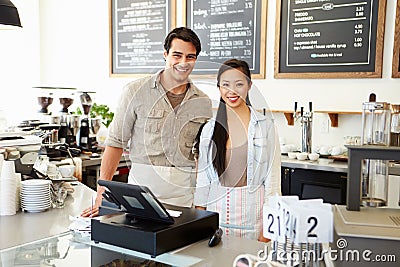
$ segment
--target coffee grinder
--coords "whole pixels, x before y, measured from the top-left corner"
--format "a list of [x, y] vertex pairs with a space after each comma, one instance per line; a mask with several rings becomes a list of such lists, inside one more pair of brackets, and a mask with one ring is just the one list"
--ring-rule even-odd
[[78, 146], [83, 150], [93, 152], [97, 152], [98, 150], [97, 144], [96, 135], [101, 125], [101, 119], [97, 118], [90, 118], [90, 111], [93, 104], [92, 97], [88, 94], [92, 94], [96, 92], [89, 92], [81, 92], [80, 98], [82, 106], [83, 112], [82, 119], [81, 117], [80, 127], [78, 135]]
[[74, 88], [58, 88], [60, 105], [63, 107], [60, 111], [60, 122], [59, 137], [59, 141], [62, 143], [66, 143], [72, 147], [76, 146], [76, 136], [70, 126], [70, 117], [73, 116], [68, 110], [69, 107], [73, 104], [74, 100], [74, 95], [73, 90], [77, 90]]
[[48, 107], [53, 103], [54, 95], [53, 97], [52, 87], [33, 87], [33, 88], [38, 90], [37, 95], [37, 101], [41, 108], [38, 112], [39, 116], [38, 119], [42, 122], [50, 122], [51, 112]]

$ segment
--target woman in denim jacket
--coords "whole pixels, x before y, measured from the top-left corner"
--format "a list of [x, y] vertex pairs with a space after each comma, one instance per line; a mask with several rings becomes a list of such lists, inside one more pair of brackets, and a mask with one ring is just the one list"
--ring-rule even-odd
[[263, 215], [263, 205], [267, 204], [268, 196], [281, 194], [280, 165], [280, 148], [275, 126], [271, 115], [265, 116], [252, 108], [249, 101], [248, 94], [252, 84], [249, 66], [245, 61], [233, 59], [225, 62], [221, 66], [217, 75], [217, 85], [220, 91], [221, 97], [216, 119], [211, 120], [204, 125], [200, 136], [197, 181], [194, 202], [195, 206], [200, 209], [205, 209], [219, 213], [220, 226], [226, 235], [236, 236], [263, 241], [267, 240], [262, 236]]

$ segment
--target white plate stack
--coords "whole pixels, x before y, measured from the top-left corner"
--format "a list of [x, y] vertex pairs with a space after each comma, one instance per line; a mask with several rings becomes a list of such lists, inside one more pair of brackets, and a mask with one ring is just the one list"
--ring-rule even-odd
[[17, 196], [16, 192], [17, 188], [17, 182], [16, 178], [14, 161], [4, 160], [3, 154], [0, 157], [0, 216], [15, 215], [16, 213], [16, 206]]
[[33, 179], [29, 180], [21, 181], [21, 207], [23, 211], [32, 212], [41, 212], [46, 210], [50, 208], [51, 206], [50, 183], [52, 181], [47, 180], [37, 179]]

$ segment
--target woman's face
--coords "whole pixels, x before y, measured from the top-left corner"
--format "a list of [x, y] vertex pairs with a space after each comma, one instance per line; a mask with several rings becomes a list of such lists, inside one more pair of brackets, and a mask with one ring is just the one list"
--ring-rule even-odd
[[219, 88], [222, 99], [225, 101], [226, 105], [232, 108], [243, 107], [241, 106], [246, 105], [246, 98], [251, 87], [251, 82], [248, 82], [245, 75], [238, 69], [230, 69], [221, 74], [220, 79], [220, 86]]

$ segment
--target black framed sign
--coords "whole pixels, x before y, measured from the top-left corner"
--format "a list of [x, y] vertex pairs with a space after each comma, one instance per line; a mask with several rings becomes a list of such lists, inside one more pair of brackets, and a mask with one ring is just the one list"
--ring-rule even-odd
[[185, 11], [186, 25], [197, 33], [202, 43], [202, 51], [198, 58], [195, 68], [192, 73], [194, 75], [204, 75], [215, 76], [220, 64], [229, 59], [235, 58], [247, 61], [250, 67], [253, 78], [265, 78], [265, 56], [266, 30], [267, 0], [243, 0], [227, 1], [185, 0]]
[[397, 0], [396, 15], [395, 24], [394, 45], [393, 51], [392, 70], [392, 78], [400, 78], [400, 0]]
[[277, 10], [275, 52], [275, 66], [274, 74], [275, 78], [377, 78], [382, 77], [382, 66], [384, 27], [386, 4], [386, 0], [277, 0]]
[[163, 43], [165, 37], [171, 29], [175, 27], [176, 0], [109, 0], [109, 9], [110, 13], [109, 17], [110, 33], [110, 76], [137, 76], [154, 72], [165, 65], [163, 57]]

